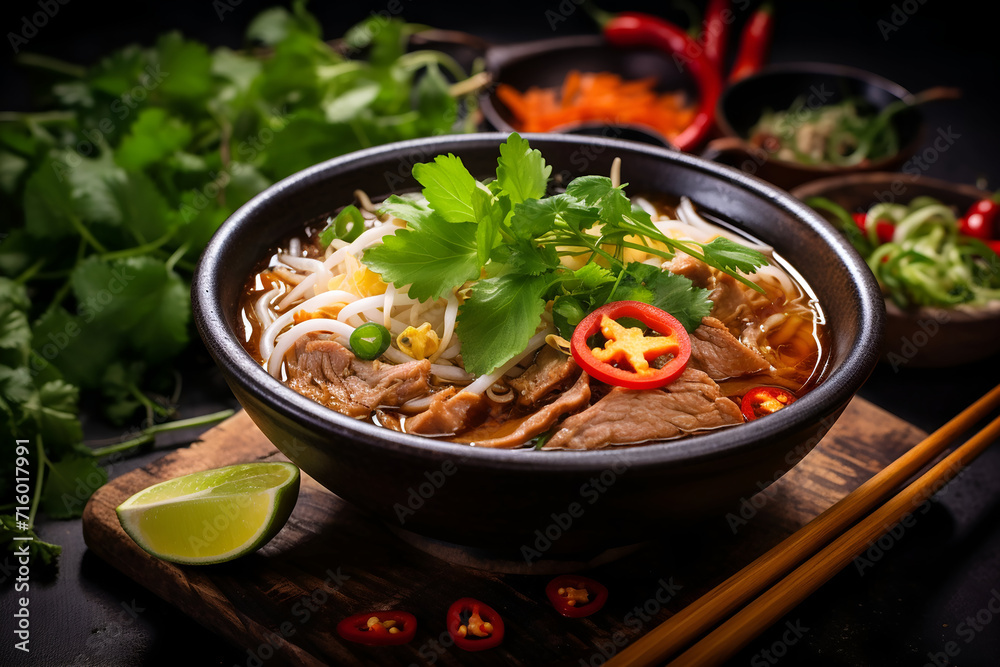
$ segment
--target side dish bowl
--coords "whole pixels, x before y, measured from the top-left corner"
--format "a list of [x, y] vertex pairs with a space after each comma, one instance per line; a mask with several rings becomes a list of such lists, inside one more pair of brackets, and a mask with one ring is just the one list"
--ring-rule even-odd
[[[930, 307], [902, 310], [887, 299], [886, 328], [881, 359], [894, 368], [950, 367], [982, 360], [1000, 352], [1000, 302], [991, 302], [986, 306], [976, 307], [964, 305], [953, 308]], [[906, 203], [917, 197], [930, 196], [953, 208], [960, 216], [976, 201], [991, 197], [990, 193], [972, 186], [921, 175], [892, 172], [873, 172], [827, 178], [801, 185], [790, 192], [802, 201], [812, 197], [825, 197], [850, 212], [864, 211], [881, 202]]]
[[[486, 51], [485, 65], [493, 83], [481, 97], [480, 103], [484, 119], [495, 129], [506, 132], [515, 131], [518, 124], [514, 115], [497, 94], [497, 84], [506, 84], [522, 92], [534, 87], [560, 89], [570, 71], [591, 72], [609, 72], [629, 81], [651, 78], [655, 79], [657, 92], [680, 91], [697, 101], [698, 91], [691, 77], [681, 69], [669, 54], [650, 48], [623, 49], [610, 45], [599, 35], [579, 35], [492, 47]], [[552, 132], [606, 136], [633, 140], [663, 146], [671, 146], [670, 141], [652, 127], [641, 125], [590, 122], [563, 125]]]
[[823, 63], [790, 63], [772, 65], [731, 85], [724, 90], [716, 108], [716, 123], [723, 136], [709, 142], [701, 155], [722, 163], [739, 167], [785, 189], [816, 179], [855, 172], [897, 169], [914, 154], [923, 138], [923, 117], [918, 107], [914, 106], [896, 113], [891, 119], [898, 138], [899, 149], [892, 155], [850, 166], [822, 164], [805, 164], [778, 158], [765, 149], [752, 145], [749, 140], [750, 132], [766, 111], [781, 111], [789, 109], [796, 100], [801, 100], [805, 109], [813, 109], [840, 102], [848, 98], [859, 99], [877, 112], [891, 104], [902, 100], [911, 101], [915, 98], [905, 88], [874, 73], [843, 65]]
[[247, 413], [279, 450], [325, 487], [393, 527], [446, 542], [502, 550], [521, 558], [525, 547], [549, 555], [593, 552], [663, 537], [670, 529], [738, 510], [739, 501], [786, 472], [822, 438], [868, 376], [878, 359], [884, 315], [883, 301], [870, 271], [831, 225], [800, 202], [756, 178], [697, 157], [631, 141], [553, 134], [524, 135], [552, 166], [555, 188], [582, 174], [608, 174], [615, 157], [622, 158], [621, 177], [632, 193], [653, 192], [687, 196], [704, 210], [735, 223], [748, 234], [768, 244], [796, 268], [818, 297], [828, 322], [830, 352], [820, 385], [785, 409], [751, 423], [680, 440], [590, 451], [548, 451], [484, 449], [401, 433], [347, 417], [294, 392], [270, 376], [241, 346], [238, 304], [245, 280], [282, 238], [350, 202], [356, 189], [364, 189], [375, 202], [391, 193], [418, 189], [410, 167], [448, 152], [459, 156], [472, 174], [482, 178], [496, 169], [497, 150], [507, 134], [486, 133], [422, 139], [378, 147], [323, 162], [281, 181], [253, 198], [220, 227], [200, 259], [192, 288], [195, 318], [200, 335]]

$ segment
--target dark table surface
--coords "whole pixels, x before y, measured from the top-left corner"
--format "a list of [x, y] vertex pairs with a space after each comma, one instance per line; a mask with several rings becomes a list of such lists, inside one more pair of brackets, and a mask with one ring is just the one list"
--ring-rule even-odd
[[[971, 465], [920, 520], [863, 570], [848, 568], [735, 657], [731, 664], [894, 665], [1000, 665], [1000, 502], [1000, 451], [995, 446]], [[1000, 136], [995, 119], [998, 99], [997, 8], [985, 11], [972, 3], [901, 1], [895, 2], [777, 3], [772, 62], [817, 61], [845, 63], [874, 71], [915, 92], [941, 84], [961, 87], [964, 98], [927, 106], [928, 128], [952, 132], [958, 139], [944, 152], [927, 153], [926, 174], [949, 180], [1000, 188]], [[33, 584], [31, 591], [31, 654], [16, 652], [10, 630], [15, 596], [7, 583], [2, 587], [0, 664], [69, 665], [246, 664], [247, 653], [223, 642], [86, 550], [79, 521], [42, 521], [40, 535], [64, 546], [57, 579]], [[130, 42], [150, 43], [161, 31], [175, 28], [208, 44], [238, 46], [247, 23], [267, 2], [216, 2], [233, 8], [220, 19], [212, 2], [110, 4], [78, 1], [65, 4], [31, 42], [31, 50], [83, 63]], [[998, 356], [959, 368], [930, 370], [880, 365], [860, 392], [861, 397], [930, 432], [995, 385], [1000, 369]], [[574, 1], [481, 3], [461, 8], [427, 0], [401, 0], [404, 18], [442, 28], [465, 30], [499, 43], [594, 31], [591, 23]], [[195, 345], [185, 365], [181, 417], [238, 406], [201, 348]], [[337, 3], [312, 3], [328, 38], [338, 36], [353, 23], [394, 3]], [[11, 63], [8, 45], [0, 78], [5, 110], [27, 108], [28, 79]], [[155, 450], [112, 463], [108, 472], [114, 477], [148, 463], [197, 436], [190, 431], [159, 442]], [[38, 11], [38, 0], [4, 2], [0, 33], [19, 30], [23, 17]], [[656, 11], [670, 3], [604, 4], [604, 8]], [[802, 637], [790, 646], [781, 646], [788, 622], [799, 627]], [[86, 425], [88, 437], [108, 435], [107, 427], [93, 420]], [[747, 2], [736, 2], [738, 27], [745, 18]]]

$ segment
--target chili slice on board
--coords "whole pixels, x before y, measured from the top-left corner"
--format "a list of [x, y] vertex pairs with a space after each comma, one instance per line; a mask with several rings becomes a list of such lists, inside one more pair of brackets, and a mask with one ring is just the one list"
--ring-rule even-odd
[[417, 624], [416, 618], [411, 613], [395, 610], [387, 610], [360, 613], [341, 620], [337, 626], [337, 632], [343, 638], [350, 641], [371, 646], [405, 644], [412, 640], [415, 635]]
[[490, 606], [474, 598], [461, 598], [451, 605], [447, 613], [446, 624], [449, 634], [457, 646], [467, 651], [479, 651], [493, 648], [501, 643], [504, 635], [504, 622], [498, 613]]
[[741, 403], [741, 411], [747, 420], [751, 421], [778, 411], [796, 400], [794, 394], [783, 388], [767, 386], [758, 386], [748, 391], [744, 396]]
[[546, 588], [546, 594], [552, 604], [561, 615], [571, 618], [582, 618], [590, 615], [603, 608], [608, 596], [608, 591], [606, 587], [593, 579], [577, 575], [561, 575], [550, 581]]
[[[571, 351], [577, 364], [592, 377], [605, 383], [629, 389], [651, 389], [667, 385], [683, 373], [690, 358], [690, 340], [682, 325], [670, 314], [647, 303], [635, 301], [617, 301], [595, 309], [576, 326], [571, 341]], [[615, 321], [619, 318], [634, 318], [661, 336], [647, 336], [637, 327], [627, 328]], [[600, 329], [608, 341], [604, 348], [590, 349], [587, 340]], [[650, 366], [649, 362], [666, 354], [672, 354], [672, 359], [659, 369]]]

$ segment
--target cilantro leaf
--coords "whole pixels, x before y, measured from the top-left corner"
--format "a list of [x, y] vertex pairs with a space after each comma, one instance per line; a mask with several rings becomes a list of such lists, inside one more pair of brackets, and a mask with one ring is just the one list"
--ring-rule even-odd
[[437, 156], [432, 163], [417, 163], [412, 170], [414, 178], [423, 185], [423, 194], [432, 208], [446, 221], [456, 223], [471, 221], [475, 219], [475, 212], [471, 203], [472, 191], [477, 188], [476, 180], [468, 171], [460, 159], [452, 154]]
[[545, 195], [552, 167], [546, 164], [540, 152], [536, 149], [531, 149], [528, 142], [516, 133], [512, 133], [505, 143], [501, 144], [497, 170], [497, 183], [510, 197], [512, 204], [517, 204], [531, 198], [538, 199]]
[[48, 446], [48, 457], [56, 458], [65, 453], [83, 439], [82, 426], [77, 416], [79, 389], [63, 381], [58, 380], [44, 383], [38, 391], [23, 404], [24, 413], [37, 424], [37, 433]]
[[473, 285], [468, 298], [459, 309], [456, 332], [462, 343], [462, 357], [466, 370], [477, 375], [487, 374], [524, 350], [530, 338], [537, 330], [545, 304], [542, 297], [549, 281], [546, 276], [529, 277], [508, 274], [502, 276], [480, 280]]
[[161, 161], [186, 146], [192, 138], [192, 130], [188, 124], [174, 116], [169, 116], [166, 109], [157, 107], [140, 111], [128, 134], [124, 137], [115, 154], [115, 162], [124, 169], [138, 170]]
[[439, 214], [428, 214], [418, 223], [411, 222], [409, 227], [383, 238], [383, 243], [365, 249], [362, 261], [372, 270], [381, 275], [382, 279], [399, 287], [410, 285], [409, 294], [420, 301], [439, 298], [453, 288], [479, 276], [480, 266], [478, 261], [475, 223], [448, 223]]
[[588, 205], [594, 205], [612, 190], [614, 187], [610, 178], [605, 176], [591, 175], [585, 175], [574, 179], [566, 186], [566, 194], [583, 201]]
[[448, 84], [436, 63], [428, 67], [416, 86], [417, 108], [419, 116], [419, 122], [422, 126], [422, 133], [430, 134], [441, 133], [448, 133], [458, 115], [458, 107], [456, 99], [451, 95]]
[[31, 339], [31, 332], [28, 322], [26, 312], [29, 304], [25, 290], [23, 286], [7, 278], [0, 278], [0, 363], [13, 368], [23, 365], [27, 362]]
[[649, 297], [640, 299], [673, 315], [689, 333], [693, 331], [701, 324], [702, 318], [709, 315], [714, 303], [709, 299], [710, 291], [706, 289], [695, 287], [689, 278], [661, 270], [657, 267], [633, 261], [625, 269], [627, 280], [622, 280], [609, 297], [609, 302], [627, 298], [631, 299], [635, 296], [626, 297], [619, 292], [619, 288], [626, 289], [631, 285], [640, 286], [649, 292]]
[[500, 236], [500, 229], [510, 211], [510, 202], [506, 194], [497, 199], [489, 192], [477, 187], [472, 192], [472, 203], [474, 214], [474, 218], [477, 223], [476, 237], [477, 241], [477, 257], [480, 265], [485, 265]]
[[704, 261], [714, 267], [728, 272], [737, 271], [745, 273], [752, 273], [759, 267], [767, 265], [767, 261], [763, 254], [756, 250], [735, 242], [728, 238], [722, 236], [714, 238], [710, 243], [701, 245], [705, 257]]
[[590, 226], [598, 220], [599, 210], [581, 204], [577, 199], [566, 194], [562, 194], [541, 199], [528, 199], [514, 206], [514, 213], [510, 223], [512, 231], [516, 237], [524, 239], [538, 238], [553, 229], [557, 219], [568, 224], [576, 231]]
[[116, 330], [123, 338], [122, 345], [154, 363], [170, 358], [184, 348], [188, 338], [188, 322], [190, 318], [190, 301], [187, 287], [177, 274], [167, 269], [164, 262], [148, 256], [108, 261], [92, 256], [79, 264], [71, 275], [71, 283], [80, 308], [80, 314], [83, 324], [91, 324], [98, 329]]
[[557, 269], [561, 266], [559, 259], [554, 247], [547, 245], [537, 245], [529, 240], [519, 239], [512, 245], [508, 246], [509, 250], [506, 260], [510, 273], [535, 276]]
[[155, 74], [155, 93], [190, 104], [199, 103], [210, 94], [213, 80], [211, 75], [212, 61], [206, 46], [198, 42], [186, 40], [176, 31], [160, 36], [152, 53], [153, 64], [150, 71]]
[[75, 234], [75, 229], [71, 220], [79, 218], [70, 190], [69, 184], [64, 175], [67, 169], [66, 165], [59, 162], [50, 155], [46, 157], [26, 182], [24, 195], [25, 231], [33, 237], [44, 239], [58, 239]]

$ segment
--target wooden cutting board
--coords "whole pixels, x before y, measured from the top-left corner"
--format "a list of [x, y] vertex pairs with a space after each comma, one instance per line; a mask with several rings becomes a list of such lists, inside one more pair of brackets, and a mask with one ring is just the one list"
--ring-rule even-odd
[[[297, 505], [284, 529], [259, 552], [226, 564], [198, 567], [176, 565], [153, 558], [137, 547], [120, 527], [113, 509], [132, 494], [152, 484], [195, 471], [247, 461], [285, 459], [242, 412], [204, 434], [202, 441], [109, 482], [91, 497], [82, 521], [87, 546], [116, 568], [219, 635], [247, 650], [247, 664], [283, 664], [462, 665], [474, 656], [450, 645], [444, 622], [447, 607], [459, 597], [476, 597], [497, 609], [506, 621], [506, 636], [500, 648], [474, 654], [476, 665], [602, 664], [603, 658], [646, 632], [804, 524], [924, 437], [920, 430], [857, 397], [819, 445], [789, 473], [763, 491], [734, 505], [732, 513], [682, 533], [672, 533], [586, 573], [609, 587], [609, 600], [602, 610], [584, 619], [563, 619], [549, 604], [543, 592], [549, 576], [497, 573], [475, 567], [484, 561], [468, 560], [463, 564], [439, 558], [401, 538], [382, 522], [367, 516], [304, 475]], [[418, 618], [417, 636], [410, 644], [394, 647], [366, 647], [341, 640], [334, 629], [339, 620], [357, 612], [393, 608], [408, 610]]]

